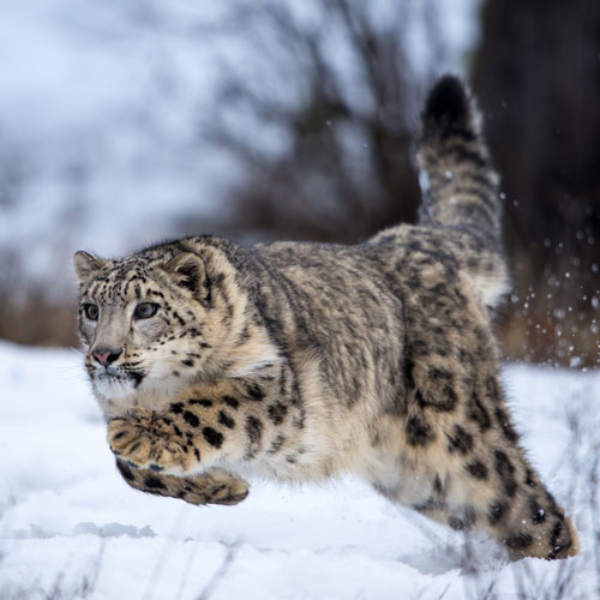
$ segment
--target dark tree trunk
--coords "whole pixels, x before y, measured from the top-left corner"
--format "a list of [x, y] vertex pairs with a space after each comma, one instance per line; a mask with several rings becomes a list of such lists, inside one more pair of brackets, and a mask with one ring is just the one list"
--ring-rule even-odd
[[511, 317], [517, 328], [507, 336], [509, 353], [518, 354], [525, 345], [536, 357], [594, 364], [599, 358], [600, 246], [600, 3], [596, 0], [519, 0], [486, 0], [482, 16], [482, 43], [474, 64], [473, 85], [486, 112], [486, 131], [498, 167], [503, 176], [506, 199], [506, 237], [516, 279], [515, 284], [519, 299]]

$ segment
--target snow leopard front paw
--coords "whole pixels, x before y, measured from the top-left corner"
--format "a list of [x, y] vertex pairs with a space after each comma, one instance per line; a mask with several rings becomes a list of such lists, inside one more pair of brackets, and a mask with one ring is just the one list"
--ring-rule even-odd
[[192, 442], [186, 443], [178, 437], [172, 420], [152, 413], [142, 408], [135, 408], [126, 416], [113, 419], [108, 424], [107, 440], [113, 453], [132, 467], [151, 470], [155, 472], [161, 472], [184, 473], [200, 462], [199, 452], [194, 446]]
[[212, 477], [206, 474], [204, 475], [190, 478], [185, 480], [188, 488], [186, 495], [183, 499], [189, 503], [198, 505], [205, 504], [234, 505], [243, 501], [249, 494], [249, 485], [244, 481], [235, 477], [227, 476]]
[[179, 499], [194, 505], [218, 504], [223, 505], [234, 505], [243, 501], [249, 495], [249, 488], [248, 483], [236, 476], [220, 470], [210, 470], [201, 474], [184, 477], [149, 471], [145, 469], [132, 468], [125, 462], [118, 457], [116, 463], [118, 470], [126, 482], [133, 488], [146, 493]]

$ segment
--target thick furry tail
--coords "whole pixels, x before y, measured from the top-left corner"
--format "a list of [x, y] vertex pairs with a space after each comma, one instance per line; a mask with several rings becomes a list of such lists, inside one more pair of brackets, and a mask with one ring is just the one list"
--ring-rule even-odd
[[503, 249], [501, 225], [502, 209], [499, 191], [499, 178], [491, 165], [488, 150], [482, 137], [481, 118], [474, 100], [460, 79], [447, 75], [440, 79], [430, 92], [422, 116], [422, 126], [417, 148], [417, 160], [423, 199], [420, 214], [420, 224], [443, 228], [466, 239], [471, 250], [463, 250], [458, 256], [486, 305], [495, 307], [509, 288], [509, 277]]
[[430, 91], [422, 116], [422, 127], [417, 149], [417, 160], [420, 171], [419, 175], [423, 196], [423, 205], [421, 209], [420, 222], [427, 225], [438, 225], [470, 230], [474, 234], [481, 233], [491, 242], [501, 243], [501, 208], [498, 190], [499, 178], [491, 166], [488, 151], [483, 139], [481, 129], [481, 119], [474, 100], [459, 78], [445, 74]]

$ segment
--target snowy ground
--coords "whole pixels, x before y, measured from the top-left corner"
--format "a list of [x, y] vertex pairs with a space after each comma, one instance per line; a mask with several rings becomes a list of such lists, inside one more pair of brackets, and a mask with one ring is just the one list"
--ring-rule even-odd
[[[588, 479], [600, 419], [596, 405], [600, 400], [600, 373], [571, 373], [512, 366], [505, 368], [505, 381], [526, 446], [556, 496], [568, 508], [580, 532], [582, 550], [579, 557], [554, 563], [530, 559], [509, 565], [490, 540], [479, 538], [466, 542], [461, 536], [408, 511], [395, 508], [358, 481], [349, 480], [319, 487], [288, 488], [256, 484], [248, 500], [236, 507], [194, 507], [175, 500], [147, 496], [129, 488], [116, 473], [104, 436], [104, 427], [89, 390], [76, 352], [26, 349], [0, 343], [0, 599], [20, 598], [179, 599], [196, 598], [292, 599], [517, 598], [588, 598], [598, 597], [598, 536], [594, 534], [591, 492], [597, 488]], [[569, 585], [562, 597], [560, 581]]]

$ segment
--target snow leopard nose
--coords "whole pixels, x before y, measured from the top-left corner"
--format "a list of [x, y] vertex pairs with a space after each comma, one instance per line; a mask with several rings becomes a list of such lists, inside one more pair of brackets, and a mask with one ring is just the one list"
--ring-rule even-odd
[[92, 352], [94, 357], [102, 366], [107, 367], [119, 358], [123, 351], [122, 349], [115, 351], [111, 349], [103, 348], [98, 348]]

